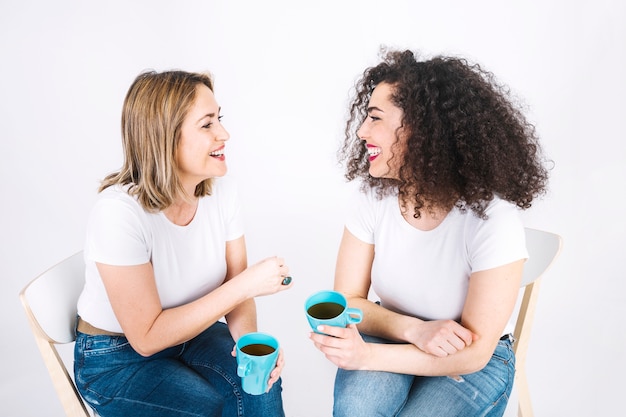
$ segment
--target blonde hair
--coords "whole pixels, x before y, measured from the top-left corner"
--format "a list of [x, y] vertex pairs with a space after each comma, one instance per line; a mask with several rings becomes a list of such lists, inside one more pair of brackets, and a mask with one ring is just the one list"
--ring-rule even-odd
[[[138, 75], [128, 91], [124, 102], [121, 121], [124, 162], [120, 171], [109, 175], [101, 182], [99, 193], [111, 185], [131, 185], [128, 189], [129, 194], [136, 196], [144, 209], [153, 212], [163, 210], [171, 205], [177, 197], [192, 197], [186, 195], [177, 173], [176, 155], [182, 123], [195, 100], [197, 86], [203, 84], [213, 91], [213, 83], [210, 74], [192, 73], [181, 71], [170, 71], [159, 73], [151, 71]], [[211, 194], [212, 179], [207, 179], [196, 186], [194, 196], [199, 197]]]

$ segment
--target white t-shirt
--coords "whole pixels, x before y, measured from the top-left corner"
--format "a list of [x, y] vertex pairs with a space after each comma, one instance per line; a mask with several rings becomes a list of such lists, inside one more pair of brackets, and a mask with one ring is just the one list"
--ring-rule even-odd
[[[354, 236], [364, 242], [375, 245], [375, 254], [371, 273], [372, 287], [384, 307], [396, 312], [427, 320], [446, 319], [460, 320], [468, 288], [470, 275], [474, 272], [494, 268], [528, 257], [525, 242], [525, 232], [518, 209], [512, 204], [495, 197], [486, 210], [488, 220], [482, 220], [469, 210], [464, 213], [454, 207], [441, 224], [431, 231], [421, 231], [410, 225], [402, 216], [397, 194], [379, 200], [372, 191], [365, 193], [357, 191], [351, 202], [346, 227]], [[510, 322], [505, 331], [512, 331]]]
[[195, 216], [187, 226], [180, 226], [170, 222], [162, 212], [152, 213], [145, 211], [134, 197], [130, 196], [122, 186], [111, 186], [100, 193], [88, 221], [84, 253], [86, 265], [86, 283], [78, 301], [78, 314], [85, 320], [96, 327], [113, 332], [123, 332], [113, 312], [95, 263], [124, 266], [152, 263], [157, 288], [163, 309], [184, 304], [203, 296], [222, 284], [226, 273], [225, 242], [241, 237], [244, 233], [240, 205], [234, 182], [225, 178], [214, 179], [212, 195], [200, 198]]

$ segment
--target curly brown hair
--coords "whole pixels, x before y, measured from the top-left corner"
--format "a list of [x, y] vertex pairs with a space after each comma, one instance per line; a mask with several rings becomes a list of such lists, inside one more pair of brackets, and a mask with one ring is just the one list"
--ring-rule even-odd
[[[373, 187], [381, 197], [397, 190], [404, 207], [414, 203], [416, 219], [421, 216], [420, 209], [444, 208], [449, 209], [455, 206], [464, 211], [470, 208], [478, 217], [485, 218], [485, 208], [495, 195], [513, 203], [521, 209], [529, 209], [534, 198], [545, 193], [548, 177], [535, 129], [513, 102], [509, 89], [497, 83], [493, 74], [462, 58], [439, 56], [421, 62], [411, 50], [399, 51], [384, 51], [381, 64], [366, 69], [355, 86], [355, 93], [345, 131], [345, 141], [338, 154], [340, 161], [346, 165], [345, 178], [351, 181], [357, 178], [363, 179], [363, 188]], [[388, 83], [392, 88], [391, 101], [403, 111], [402, 125], [406, 133], [406, 152], [398, 152], [396, 157], [403, 158], [398, 179], [373, 178], [369, 173], [367, 151], [356, 132], [367, 116], [368, 102], [375, 87], [381, 83]]]

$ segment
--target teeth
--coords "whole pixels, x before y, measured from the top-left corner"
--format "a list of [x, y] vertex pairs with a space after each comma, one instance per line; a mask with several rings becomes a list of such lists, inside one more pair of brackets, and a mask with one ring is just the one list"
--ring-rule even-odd
[[220, 150], [214, 151], [209, 154], [212, 156], [222, 156], [224, 154], [224, 150], [222, 149]]
[[369, 156], [375, 156], [381, 153], [381, 152], [380, 148], [374, 147], [368, 147], [367, 151], [368, 151]]

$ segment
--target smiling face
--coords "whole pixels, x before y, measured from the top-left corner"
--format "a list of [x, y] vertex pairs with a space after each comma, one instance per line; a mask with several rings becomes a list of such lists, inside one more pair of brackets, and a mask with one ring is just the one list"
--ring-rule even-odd
[[212, 92], [205, 84], [199, 84], [196, 88], [196, 97], [185, 118], [181, 127], [180, 138], [177, 147], [176, 160], [179, 170], [178, 174], [181, 182], [185, 188], [193, 190], [198, 183], [210, 178], [220, 177], [226, 174], [227, 170], [225, 159], [225, 143], [230, 136], [221, 123], [220, 109]]
[[401, 137], [403, 111], [391, 101], [392, 86], [386, 83], [381, 83], [375, 87], [368, 104], [368, 116], [359, 128], [357, 134], [365, 143], [369, 156], [369, 172], [371, 176], [378, 178], [388, 178], [397, 179], [400, 165], [402, 161], [402, 156], [399, 152], [399, 147], [395, 145]]

